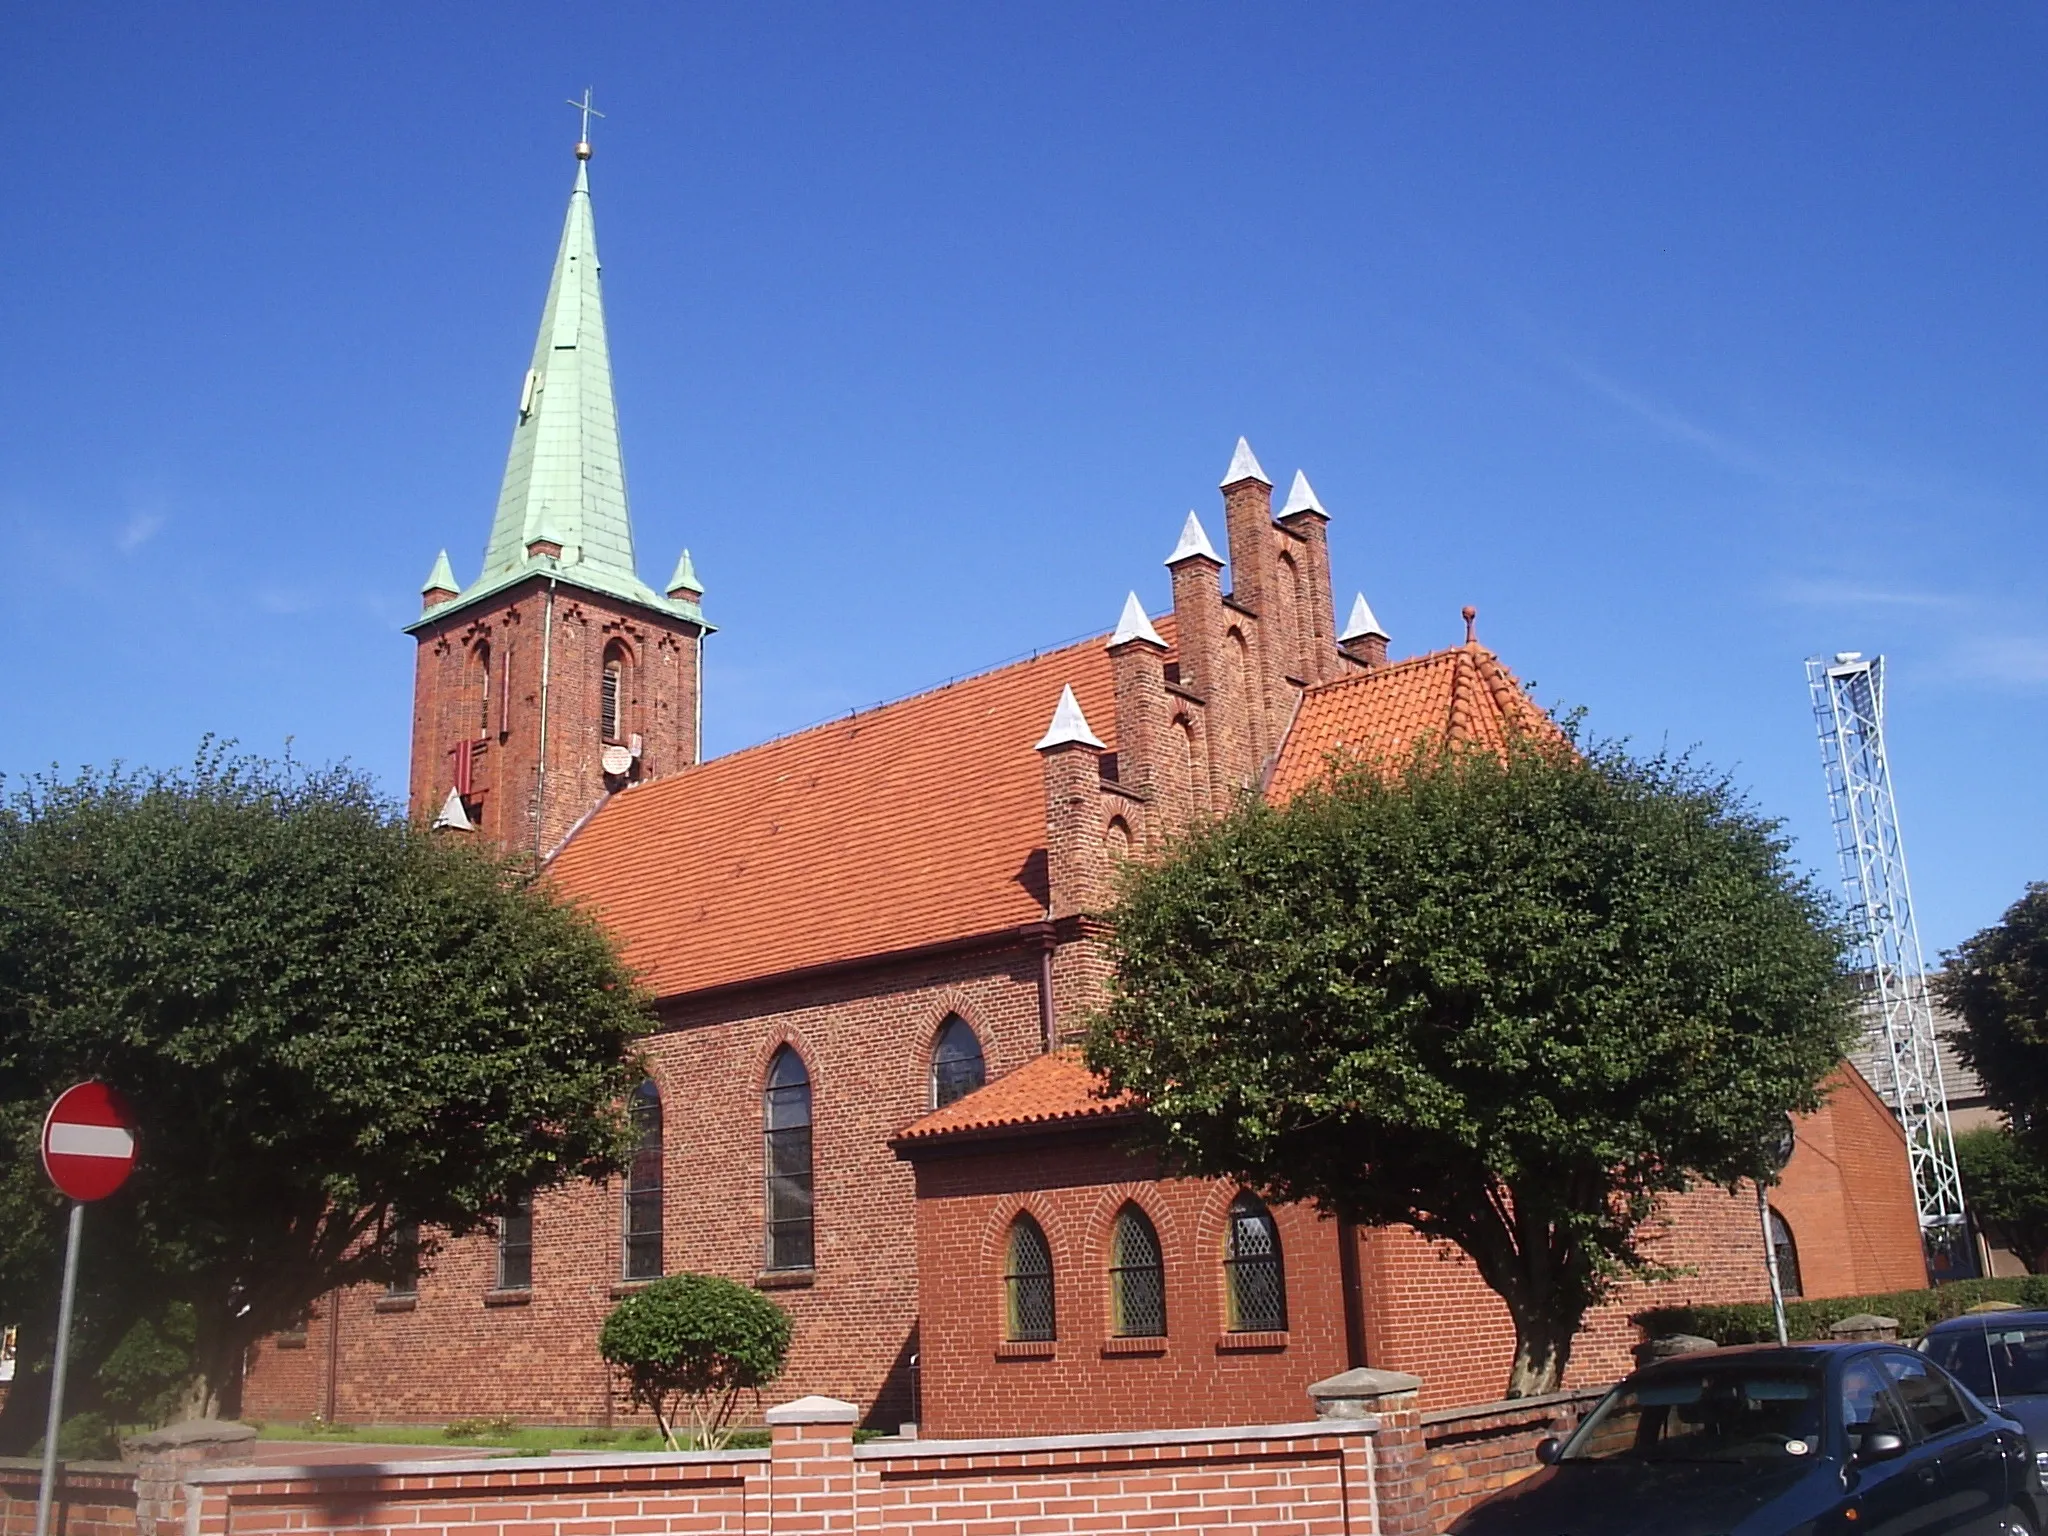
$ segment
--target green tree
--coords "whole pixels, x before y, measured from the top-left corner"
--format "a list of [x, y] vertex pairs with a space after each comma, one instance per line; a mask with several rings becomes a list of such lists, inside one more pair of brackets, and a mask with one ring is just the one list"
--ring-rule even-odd
[[2038, 1155], [2048, 1156], [2048, 884], [2033, 883], [1995, 926], [1982, 930], [1944, 957], [1944, 968], [1930, 983], [1937, 999], [1964, 1022], [1956, 1044], [1961, 1055], [1982, 1080], [1987, 1097]]
[[2007, 1127], [1985, 1126], [1957, 1134], [1954, 1139], [1962, 1183], [1970, 1209], [1991, 1240], [2019, 1256], [2031, 1270], [2038, 1270], [2048, 1249], [2048, 1165], [2031, 1144], [2024, 1142]]
[[606, 1319], [598, 1339], [602, 1357], [625, 1376], [632, 1402], [650, 1409], [668, 1446], [678, 1448], [676, 1409], [681, 1406], [690, 1414], [697, 1448], [721, 1449], [729, 1442], [742, 1393], [751, 1393], [757, 1402], [760, 1389], [780, 1374], [792, 1334], [792, 1321], [781, 1307], [751, 1288], [723, 1278], [682, 1273], [653, 1282], [620, 1302]]
[[1277, 808], [1256, 800], [1192, 834], [1154, 866], [1132, 868], [1113, 919], [1114, 982], [1086, 1043], [1089, 1064], [1148, 1107], [1145, 1136], [1174, 1171], [1241, 1180], [1272, 1200], [1303, 1200], [1362, 1224], [1403, 1223], [1463, 1250], [1506, 1305], [1517, 1333], [1509, 1396], [1554, 1390], [1583, 1317], [1623, 1276], [1658, 1273], [1640, 1244], [1659, 1197], [1702, 1182], [1726, 1186], [1770, 1172], [1763, 1145], [1787, 1111], [1814, 1109], [1853, 1029], [1830, 909], [1787, 861], [1784, 839], [1727, 786], [1680, 761], [1639, 761], [1549, 741], [1492, 752], [1420, 750], [1408, 760], [1355, 768]]
[[241, 1360], [255, 1338], [302, 1323], [317, 1297], [337, 1287], [393, 1278], [410, 1224], [446, 1238], [483, 1230], [534, 1189], [617, 1172], [627, 1139], [620, 1102], [635, 1076], [634, 1041], [649, 1022], [645, 1000], [597, 923], [559, 900], [519, 862], [410, 825], [354, 772], [236, 759], [212, 749], [182, 774], [97, 773], [34, 781], [0, 808], [0, 1127], [14, 1147], [0, 1183], [0, 1314], [32, 1321], [53, 1310], [61, 1205], [35, 1164], [35, 1126], [55, 1090], [94, 1075], [125, 1093], [139, 1117], [140, 1162], [129, 1186], [90, 1214], [86, 1291], [105, 1352], [168, 1302], [185, 1302], [207, 1410], [238, 1413]]

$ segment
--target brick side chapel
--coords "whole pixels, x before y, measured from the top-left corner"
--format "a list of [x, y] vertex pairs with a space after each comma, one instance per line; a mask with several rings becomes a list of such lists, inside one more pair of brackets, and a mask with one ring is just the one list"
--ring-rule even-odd
[[[1155, 621], [1133, 594], [1111, 634], [707, 762], [699, 760], [704, 588], [686, 550], [660, 592], [637, 576], [609, 367], [587, 168], [580, 164], [481, 570], [465, 588], [444, 552], [422, 590], [410, 803], [420, 820], [544, 856], [556, 885], [602, 917], [659, 1000], [647, 1077], [631, 1103], [640, 1146], [625, 1180], [546, 1193], [497, 1237], [451, 1243], [413, 1285], [328, 1296], [304, 1330], [257, 1349], [245, 1400], [252, 1415], [392, 1422], [506, 1412], [531, 1421], [611, 1423], [625, 1411], [594, 1347], [603, 1315], [638, 1283], [679, 1270], [719, 1273], [770, 1290], [796, 1320], [783, 1396], [829, 1394], [887, 1429], [920, 1416], [946, 1434], [1113, 1429], [1295, 1418], [1307, 1384], [1357, 1364], [1415, 1372], [1433, 1406], [1488, 1399], [1505, 1378], [1504, 1318], [1466, 1269], [1404, 1231], [1352, 1232], [1297, 1208], [1268, 1211], [1227, 1188], [1162, 1180], [1115, 1144], [1116, 1117], [1066, 1050], [1105, 975], [1100, 922], [1111, 870], [1248, 792], [1291, 795], [1342, 753], [1397, 751], [1425, 735], [1488, 742], [1547, 725], [1513, 676], [1467, 629], [1465, 643], [1399, 662], [1362, 596], [1336, 626], [1325, 509], [1300, 472], [1282, 506], [1251, 447], [1240, 439], [1219, 485], [1227, 561], [1192, 511], [1166, 561], [1172, 606]], [[1846, 1071], [1830, 1107], [1807, 1124], [1779, 1203], [1813, 1294], [1921, 1282], [1902, 1142], [1860, 1081]], [[1704, 1195], [1672, 1203], [1670, 1249], [1694, 1270], [1667, 1299], [1763, 1294], [1755, 1206]], [[1618, 1313], [1596, 1322], [1579, 1374], [1617, 1370], [1626, 1333]]]

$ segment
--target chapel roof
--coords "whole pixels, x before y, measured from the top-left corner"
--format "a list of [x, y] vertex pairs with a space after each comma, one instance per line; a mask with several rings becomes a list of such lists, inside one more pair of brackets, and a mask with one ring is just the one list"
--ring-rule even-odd
[[1114, 723], [1112, 666], [1101, 636], [710, 761], [613, 795], [565, 845], [550, 864], [557, 886], [596, 911], [656, 996], [671, 996], [1014, 929], [1047, 918], [1043, 761], [1032, 749], [1064, 688], [1071, 686], [1083, 713], [1104, 730]]
[[1267, 798], [1283, 802], [1329, 774], [1334, 764], [1379, 759], [1401, 759], [1424, 740], [1495, 747], [1522, 732], [1554, 733], [1557, 728], [1492, 652], [1474, 642], [1350, 675], [1307, 691], [1268, 779]]
[[899, 1134], [898, 1143], [919, 1146], [944, 1140], [963, 1139], [991, 1131], [1115, 1118], [1129, 1112], [1133, 1103], [1128, 1095], [1107, 1095], [1099, 1078], [1086, 1067], [1077, 1048], [1065, 1047], [1037, 1057], [992, 1082], [921, 1119]]

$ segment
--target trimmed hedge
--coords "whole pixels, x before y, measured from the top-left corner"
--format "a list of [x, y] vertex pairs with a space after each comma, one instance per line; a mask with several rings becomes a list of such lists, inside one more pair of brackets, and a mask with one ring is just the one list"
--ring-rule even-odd
[[[1984, 1301], [2008, 1301], [2024, 1307], [2048, 1309], [2048, 1274], [1952, 1282], [1933, 1289], [1810, 1300], [1787, 1300], [1787, 1331], [1792, 1340], [1827, 1340], [1831, 1325], [1851, 1315], [1870, 1313], [1897, 1318], [1901, 1338], [1917, 1337], [1938, 1321], [1953, 1317]], [[1776, 1329], [1771, 1305], [1767, 1302], [1655, 1308], [1634, 1315], [1632, 1319], [1647, 1339], [1678, 1333], [1694, 1334], [1724, 1345], [1776, 1341]]]

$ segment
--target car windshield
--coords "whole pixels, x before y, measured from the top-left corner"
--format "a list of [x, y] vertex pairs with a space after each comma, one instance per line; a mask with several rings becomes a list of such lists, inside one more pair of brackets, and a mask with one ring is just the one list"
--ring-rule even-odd
[[2048, 1324], [2002, 1325], [1990, 1320], [1983, 1325], [1946, 1330], [1930, 1335], [1923, 1346], [1927, 1355], [1982, 1398], [2001, 1398], [2048, 1393]]
[[1743, 1367], [1733, 1362], [1687, 1369], [1666, 1369], [1639, 1381], [1625, 1383], [1601, 1403], [1565, 1447], [1561, 1461], [1745, 1462], [1811, 1455], [1820, 1448], [1822, 1381], [1819, 1369]]

